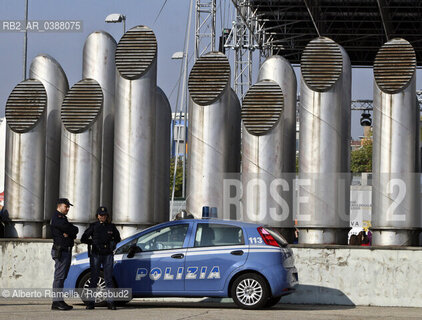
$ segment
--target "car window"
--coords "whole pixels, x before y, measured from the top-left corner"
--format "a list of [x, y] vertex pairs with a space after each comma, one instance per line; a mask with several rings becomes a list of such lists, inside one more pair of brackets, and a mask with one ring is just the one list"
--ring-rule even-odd
[[134, 239], [124, 245], [118, 248], [115, 252], [115, 254], [129, 253], [128, 252], [129, 250], [132, 245], [136, 244], [137, 239]]
[[187, 232], [189, 224], [176, 224], [178, 225], [169, 226], [155, 230], [143, 235], [137, 239], [136, 244], [139, 247], [144, 251], [151, 251], [162, 250], [175, 249], [182, 248]]
[[216, 246], [221, 246], [240, 245], [244, 244], [244, 238], [242, 229], [239, 227], [230, 225], [209, 223], [200, 223], [197, 228], [194, 245], [195, 247]]

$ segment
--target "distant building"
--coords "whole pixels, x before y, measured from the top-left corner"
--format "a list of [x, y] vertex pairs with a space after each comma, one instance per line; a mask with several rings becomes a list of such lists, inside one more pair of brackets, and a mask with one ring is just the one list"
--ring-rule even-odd
[[[188, 121], [185, 128], [185, 113], [172, 113], [171, 134], [172, 139], [171, 142], [171, 157], [177, 156], [179, 157], [186, 153], [187, 155], [187, 147], [188, 149], [187, 140], [187, 133]], [[173, 127], [174, 129], [174, 135], [173, 132]]]
[[360, 148], [361, 148], [362, 144], [361, 143], [362, 140], [351, 140], [350, 147], [351, 145], [351, 151], [354, 151]]

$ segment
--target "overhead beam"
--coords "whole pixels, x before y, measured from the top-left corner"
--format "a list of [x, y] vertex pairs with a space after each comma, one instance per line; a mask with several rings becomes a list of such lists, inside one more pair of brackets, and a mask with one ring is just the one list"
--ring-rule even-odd
[[384, 31], [386, 38], [387, 41], [390, 40], [390, 37], [393, 32], [391, 21], [391, 16], [386, 4], [386, 0], [377, 0], [377, 3], [379, 10], [383, 26]]
[[313, 14], [312, 10], [313, 6], [311, 6], [310, 1], [313, 1], [311, 0], [304, 0], [304, 2], [310, 17], [316, 31], [319, 37], [321, 36], [319, 29], [316, 23], [316, 20]]

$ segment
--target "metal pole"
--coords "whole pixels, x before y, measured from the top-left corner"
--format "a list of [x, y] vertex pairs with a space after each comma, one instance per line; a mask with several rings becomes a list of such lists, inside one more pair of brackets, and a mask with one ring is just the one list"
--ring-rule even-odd
[[[182, 162], [183, 173], [182, 188], [182, 197], [185, 197], [185, 170], [186, 148], [186, 131], [187, 125], [186, 127], [187, 115], [187, 98], [185, 102], [184, 98], [187, 97], [187, 90], [186, 85], [188, 69], [188, 57], [189, 45], [189, 41], [187, 41], [184, 55], [185, 59], [184, 64], [184, 72], [181, 101], [181, 111], [180, 120], [183, 112], [184, 116], [183, 129], [184, 134], [183, 143], [184, 146]], [[190, 31], [190, 21], [189, 24], [188, 28]]]
[[24, 41], [24, 45], [23, 68], [23, 80], [26, 80], [27, 66], [27, 33], [28, 15], [28, 0], [26, 0], [25, 3], [25, 26]]
[[[182, 181], [182, 197], [186, 199], [186, 183], [185, 179], [186, 165], [186, 155], [187, 135], [187, 118], [188, 120], [187, 111], [187, 98], [183, 109], [184, 117], [184, 126], [183, 124], [184, 130], [183, 129], [184, 135], [184, 144], [182, 164], [182, 169], [183, 167], [182, 174], [183, 174]], [[187, 65], [186, 63], [185, 76], [187, 73]], [[186, 87], [185, 94], [187, 97], [187, 89]]]
[[211, 30], [211, 51], [215, 51], [215, 38], [216, 20], [216, 0], [213, 0], [211, 4], [211, 17], [212, 21]]
[[[196, 0], [192, 0], [190, 3], [188, 23], [186, 31], [185, 37], [184, 60], [185, 58], [184, 64], [185, 68], [184, 69], [184, 73], [182, 90], [181, 103], [180, 101], [181, 111], [184, 101], [184, 95], [186, 88], [186, 82], [188, 63], [188, 56], [189, 44], [188, 37], [189, 31], [191, 27], [191, 21], [193, 2]], [[177, 169], [178, 159], [177, 155], [179, 144], [179, 139], [177, 139], [176, 144], [176, 152], [175, 157], [174, 170], [172, 188], [172, 194], [170, 208], [170, 214], [172, 214], [173, 206], [174, 203], [175, 185]], [[186, 108], [184, 108], [185, 112], [185, 116], [184, 123], [186, 123]], [[174, 130], [175, 126], [173, 126], [173, 136], [174, 134]], [[184, 152], [186, 154], [186, 146]], [[181, 113], [180, 118], [181, 120]], [[176, 115], [175, 118], [176, 121]], [[184, 180], [184, 175], [183, 178]]]
[[201, 1], [197, 0], [195, 2], [195, 13], [196, 11], [195, 20], [195, 38], [194, 57], [195, 62], [199, 56], [199, 37], [200, 19], [200, 2]]

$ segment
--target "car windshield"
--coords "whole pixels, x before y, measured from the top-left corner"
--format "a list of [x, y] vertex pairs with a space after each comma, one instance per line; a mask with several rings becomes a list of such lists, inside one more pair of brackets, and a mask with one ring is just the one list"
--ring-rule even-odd
[[143, 235], [135, 238], [129, 242], [122, 246], [116, 250], [115, 254], [120, 254], [128, 252], [130, 247], [134, 245], [138, 246], [142, 251], [148, 251], [161, 250], [182, 248], [186, 235], [188, 228], [188, 224], [176, 224], [178, 225], [169, 226], [151, 231], [143, 234]]
[[142, 251], [150, 251], [182, 248], [186, 235], [188, 228], [188, 224], [176, 224], [178, 225], [169, 226], [152, 231], [141, 236], [137, 240], [136, 245], [142, 249]]

